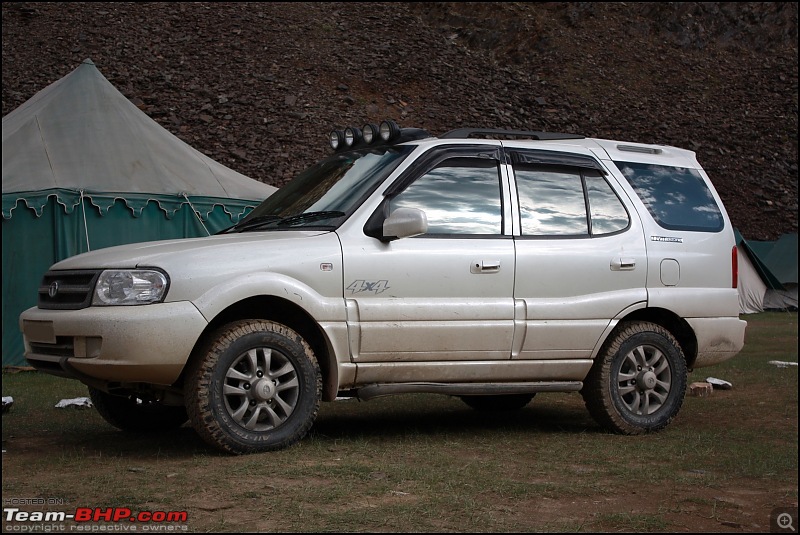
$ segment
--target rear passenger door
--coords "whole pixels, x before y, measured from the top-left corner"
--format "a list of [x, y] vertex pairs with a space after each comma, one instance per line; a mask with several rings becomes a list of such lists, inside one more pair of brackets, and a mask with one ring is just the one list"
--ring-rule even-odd
[[641, 223], [635, 212], [626, 206], [617, 183], [590, 153], [568, 152], [509, 148], [507, 152], [516, 191], [515, 224], [516, 268], [514, 294], [518, 315], [524, 316], [524, 322], [518, 322], [512, 359], [588, 359], [611, 320], [632, 305], [646, 301], [647, 258]]

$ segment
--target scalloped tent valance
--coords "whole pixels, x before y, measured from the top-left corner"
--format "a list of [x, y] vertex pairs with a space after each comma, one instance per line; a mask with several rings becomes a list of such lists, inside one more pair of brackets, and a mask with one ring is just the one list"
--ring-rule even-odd
[[53, 189], [38, 191], [3, 195], [2, 204], [2, 218], [11, 219], [14, 210], [23, 205], [35, 213], [36, 217], [41, 217], [51, 199], [61, 206], [65, 214], [70, 214], [83, 203], [93, 206], [102, 215], [107, 215], [108, 211], [120, 200], [135, 218], [140, 217], [148, 204], [153, 203], [158, 207], [167, 219], [172, 219], [178, 211], [187, 205], [200, 215], [202, 221], [206, 221], [215, 208], [220, 207], [230, 218], [230, 224], [236, 223], [259, 203], [255, 202], [212, 197], [149, 195], [125, 193], [100, 192], [85, 192], [69, 190]]

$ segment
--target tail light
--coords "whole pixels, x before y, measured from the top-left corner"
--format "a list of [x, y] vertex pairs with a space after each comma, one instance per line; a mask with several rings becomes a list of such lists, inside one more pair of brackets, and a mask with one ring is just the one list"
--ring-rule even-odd
[[732, 249], [731, 258], [731, 266], [732, 288], [738, 288], [738, 250], [735, 244]]

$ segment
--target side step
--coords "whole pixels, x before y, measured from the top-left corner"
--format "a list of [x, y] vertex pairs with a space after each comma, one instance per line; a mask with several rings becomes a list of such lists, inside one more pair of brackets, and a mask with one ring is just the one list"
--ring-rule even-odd
[[457, 396], [468, 395], [502, 395], [523, 394], [543, 392], [575, 392], [581, 390], [583, 383], [579, 381], [557, 381], [553, 382], [520, 382], [498, 383], [430, 383], [426, 382], [414, 383], [404, 383], [374, 384], [359, 388], [355, 392], [357, 398], [365, 401], [384, 396], [411, 393], [431, 393]]

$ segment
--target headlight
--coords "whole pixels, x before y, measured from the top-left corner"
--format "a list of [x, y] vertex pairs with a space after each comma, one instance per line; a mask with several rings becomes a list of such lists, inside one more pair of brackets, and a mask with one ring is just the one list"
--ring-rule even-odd
[[104, 270], [97, 280], [92, 305], [133, 305], [148, 304], [158, 302], [164, 298], [168, 285], [168, 280], [164, 273], [154, 270]]

